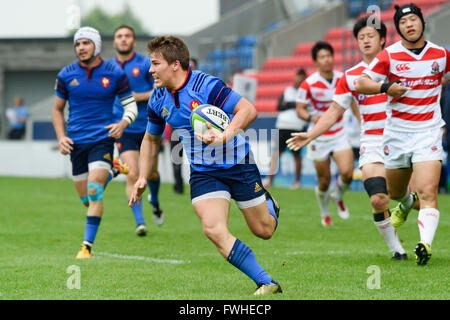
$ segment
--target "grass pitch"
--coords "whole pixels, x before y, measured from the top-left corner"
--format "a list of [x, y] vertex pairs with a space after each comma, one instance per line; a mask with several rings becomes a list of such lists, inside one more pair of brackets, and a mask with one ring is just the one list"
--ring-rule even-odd
[[[123, 182], [110, 182], [104, 197], [104, 215], [93, 249], [94, 257], [86, 260], [74, 259], [83, 239], [86, 211], [77, 196], [72, 181], [67, 179], [1, 178], [0, 183], [0, 267], [0, 299], [251, 299], [255, 286], [253, 282], [222, 258], [213, 245], [203, 234], [200, 223], [192, 208], [188, 194], [176, 195], [169, 184], [161, 184], [160, 202], [165, 215], [165, 224], [159, 228], [153, 223], [150, 204], [144, 202], [144, 217], [149, 228], [149, 235], [141, 238], [134, 234], [135, 224], [131, 211], [127, 206]], [[281, 210], [278, 229], [271, 240], [262, 240], [251, 234], [242, 215], [234, 203], [231, 207], [229, 227], [232, 233], [252, 249], [263, 268], [282, 286], [284, 293], [257, 299], [314, 300], [367, 299], [450, 299], [450, 259], [450, 199], [448, 195], [439, 195], [440, 220], [433, 246], [433, 256], [427, 266], [416, 266], [413, 250], [419, 238], [417, 223], [417, 211], [412, 212], [408, 220], [399, 230], [399, 236], [409, 257], [408, 261], [391, 261], [389, 251], [374, 225], [367, 195], [361, 192], [347, 192], [344, 198], [352, 216], [346, 221], [340, 220], [330, 203], [334, 226], [327, 229], [321, 226], [316, 200], [312, 190], [293, 190], [272, 188], [271, 193], [278, 200]]]

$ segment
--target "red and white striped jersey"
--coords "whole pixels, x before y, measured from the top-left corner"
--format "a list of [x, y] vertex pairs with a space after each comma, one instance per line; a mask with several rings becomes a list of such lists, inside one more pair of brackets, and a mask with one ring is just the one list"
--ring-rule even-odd
[[400, 97], [388, 97], [386, 128], [399, 131], [410, 132], [423, 131], [443, 126], [444, 122], [441, 115], [440, 107], [441, 85], [442, 77], [450, 71], [450, 53], [444, 48], [436, 45], [428, 41], [425, 47], [418, 56], [403, 46], [401, 40], [380, 52], [364, 72], [374, 80], [380, 82], [385, 80], [392, 81], [402, 79], [406, 79], [406, 85], [412, 89]]
[[[308, 104], [308, 112], [311, 116], [324, 114], [330, 106], [333, 100], [332, 100], [338, 80], [342, 75], [342, 72], [334, 70], [333, 73], [333, 78], [331, 83], [321, 76], [319, 72], [315, 72], [304, 81], [302, 83], [298, 91], [297, 102]], [[344, 134], [343, 125], [343, 117], [340, 117], [336, 123], [326, 132], [317, 138], [316, 141], [328, 141], [332, 139], [339, 138]], [[310, 123], [310, 130], [314, 124]]]
[[369, 65], [362, 60], [359, 64], [345, 71], [343, 76], [339, 79], [333, 99], [335, 102], [345, 109], [349, 109], [353, 100], [354, 100], [358, 103], [361, 116], [361, 144], [381, 145], [386, 116], [386, 105], [388, 98], [387, 94], [366, 95], [358, 93], [355, 88], [355, 83], [362, 73]]

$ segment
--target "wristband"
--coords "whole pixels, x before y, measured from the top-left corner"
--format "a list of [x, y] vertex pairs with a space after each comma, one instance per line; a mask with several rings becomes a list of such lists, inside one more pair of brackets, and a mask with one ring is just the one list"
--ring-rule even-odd
[[384, 83], [382, 84], [380, 89], [380, 93], [387, 93], [388, 89], [395, 83], [399, 84], [402, 82], [399, 80], [394, 80], [396, 81], [387, 82], [389, 83]]

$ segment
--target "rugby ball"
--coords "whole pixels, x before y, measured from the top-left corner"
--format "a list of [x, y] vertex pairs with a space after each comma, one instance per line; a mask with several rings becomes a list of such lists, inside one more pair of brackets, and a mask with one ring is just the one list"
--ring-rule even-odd
[[200, 105], [193, 109], [191, 115], [191, 125], [194, 131], [194, 132], [202, 134], [208, 130], [206, 123], [210, 123], [211, 127], [221, 132], [222, 132], [226, 129], [230, 122], [229, 116], [221, 109], [213, 105], [205, 104], [204, 105]]

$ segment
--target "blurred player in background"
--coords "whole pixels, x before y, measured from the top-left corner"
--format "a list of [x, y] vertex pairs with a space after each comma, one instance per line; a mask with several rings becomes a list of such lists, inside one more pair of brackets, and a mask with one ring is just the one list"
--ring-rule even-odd
[[[264, 181], [264, 188], [269, 188], [272, 184], [276, 174], [277, 166], [280, 156], [286, 149], [286, 140], [291, 137], [291, 133], [306, 130], [307, 122], [297, 116], [296, 109], [296, 102], [298, 89], [301, 84], [307, 77], [306, 73], [304, 69], [299, 69], [296, 74], [293, 85], [286, 88], [279, 100], [278, 109], [280, 112], [277, 118], [275, 126], [278, 131], [278, 140], [275, 149], [272, 153], [269, 176]], [[291, 187], [291, 188], [295, 189], [300, 187], [301, 167], [301, 160], [300, 149], [293, 153], [295, 164], [295, 179]]]
[[442, 119], [439, 102], [442, 77], [450, 71], [450, 54], [447, 50], [424, 39], [425, 22], [420, 8], [413, 4], [407, 4], [400, 7], [395, 5], [394, 23], [402, 40], [388, 47], [378, 54], [358, 80], [356, 88], [358, 92], [365, 94], [388, 93], [387, 115], [383, 144], [388, 190], [391, 198], [400, 202], [396, 209], [392, 211], [391, 222], [394, 227], [399, 227], [406, 219], [417, 198], [409, 189], [408, 184], [414, 170], [413, 183], [417, 191], [420, 205], [418, 220], [420, 239], [415, 248], [416, 261], [417, 265], [425, 265], [431, 256], [431, 247], [439, 221], [439, 213], [437, 199], [438, 187], [443, 156], [442, 139], [444, 121]]
[[6, 115], [10, 123], [11, 129], [8, 135], [8, 139], [15, 140], [19, 140], [25, 138], [26, 125], [29, 115], [28, 108], [25, 106], [23, 97], [17, 96], [14, 99], [14, 107], [6, 109]]
[[[339, 217], [349, 219], [349, 212], [343, 201], [343, 194], [351, 184], [354, 166], [354, 157], [352, 149], [344, 129], [343, 117], [340, 117], [336, 123], [327, 131], [318, 137], [308, 146], [307, 155], [314, 163], [318, 179], [318, 185], [315, 189], [321, 215], [322, 226], [331, 226], [332, 222], [329, 210], [329, 199], [331, 198], [336, 204]], [[330, 107], [338, 79], [342, 76], [342, 73], [333, 69], [333, 48], [327, 42], [319, 41], [312, 47], [312, 56], [318, 69], [318, 71], [309, 76], [301, 85], [298, 91], [297, 106], [297, 114], [301, 119], [311, 122], [310, 129]], [[330, 157], [334, 159], [338, 167], [339, 175], [333, 189], [329, 188], [331, 180]]]
[[[258, 114], [252, 104], [228, 87], [219, 79], [199, 71], [192, 71], [189, 67], [189, 51], [185, 43], [178, 37], [166, 36], [156, 38], [147, 43], [152, 65], [150, 70], [155, 80], [155, 88], [148, 106], [149, 121], [140, 152], [141, 171], [130, 201], [130, 205], [140, 200], [146, 186], [146, 176], [155, 165], [158, 152], [160, 138], [166, 123], [170, 124], [179, 135], [191, 165], [190, 189], [193, 207], [201, 222], [204, 233], [215, 245], [222, 256], [230, 263], [250, 277], [258, 286], [255, 295], [269, 294], [281, 292], [281, 288], [258, 263], [252, 250], [229, 232], [228, 227], [230, 200], [234, 199], [241, 210], [251, 231], [260, 238], [269, 239], [277, 228], [279, 207], [267, 191], [263, 189], [258, 169], [254, 161], [248, 142], [238, 133], [248, 127]], [[203, 135], [195, 136], [189, 120], [193, 107], [203, 104], [215, 104], [231, 116], [232, 120], [226, 130], [220, 134], [212, 129]], [[233, 156], [224, 163], [223, 158], [227, 151], [233, 152]]]
[[[149, 58], [135, 52], [136, 41], [134, 29], [126, 25], [121, 25], [115, 30], [113, 44], [117, 52], [115, 58], [111, 59], [111, 63], [122, 69], [128, 77], [133, 95], [137, 103], [138, 109], [138, 115], [135, 121], [125, 129], [120, 139], [116, 141], [121, 161], [127, 165], [129, 169], [126, 182], [126, 194], [128, 199], [130, 197], [134, 186], [139, 176], [139, 151], [143, 136], [144, 136], [147, 123], [147, 104], [151, 94], [153, 86], [153, 78], [149, 72], [150, 66]], [[156, 170], [150, 173], [148, 180], [148, 184], [150, 191], [150, 202], [153, 207], [153, 214], [154, 220], [158, 226], [163, 224], [164, 218], [163, 213], [159, 206], [159, 197], [160, 177], [158, 171]], [[136, 222], [136, 235], [143, 236], [147, 234], [147, 227], [143, 215], [142, 204], [135, 203], [131, 209]], [[118, 121], [123, 117], [124, 110], [118, 96], [114, 104], [114, 112], [115, 120]]]
[[[126, 74], [112, 63], [103, 61], [100, 56], [101, 48], [101, 38], [99, 33], [96, 29], [88, 27], [82, 27], [74, 34], [74, 42], [75, 52], [78, 60], [62, 69], [58, 74], [55, 88], [56, 94], [52, 117], [54, 127], [59, 143], [59, 150], [63, 155], [70, 154], [72, 165], [73, 180], [78, 194], [83, 203], [88, 207], [84, 239], [81, 250], [77, 253], [77, 258], [91, 258], [91, 248], [95, 239], [103, 213], [103, 194], [106, 184], [112, 178], [111, 171], [115, 139], [120, 138], [125, 128], [134, 121], [137, 115], [137, 107]], [[113, 106], [116, 95], [120, 98], [124, 111], [123, 116], [118, 123], [114, 123]], [[67, 100], [69, 104], [69, 114], [67, 130], [67, 136], [65, 131], [64, 110]]]
[[353, 33], [358, 43], [359, 48], [363, 56], [363, 60], [355, 66], [345, 71], [343, 75], [338, 82], [332, 105], [316, 124], [312, 130], [306, 133], [299, 133], [287, 141], [294, 150], [300, 148], [325, 132], [349, 109], [354, 100], [358, 103], [361, 116], [361, 141], [359, 165], [362, 171], [362, 178], [366, 191], [370, 198], [375, 225], [391, 251], [393, 259], [400, 260], [407, 260], [407, 255], [399, 240], [395, 229], [390, 222], [389, 200], [386, 182], [386, 174], [384, 166], [383, 143], [383, 130], [385, 126], [387, 94], [379, 94], [368, 96], [358, 93], [355, 88], [355, 82], [375, 57], [384, 47], [386, 39], [386, 26], [379, 19], [374, 22], [373, 17], [363, 17], [356, 22], [353, 29]]

